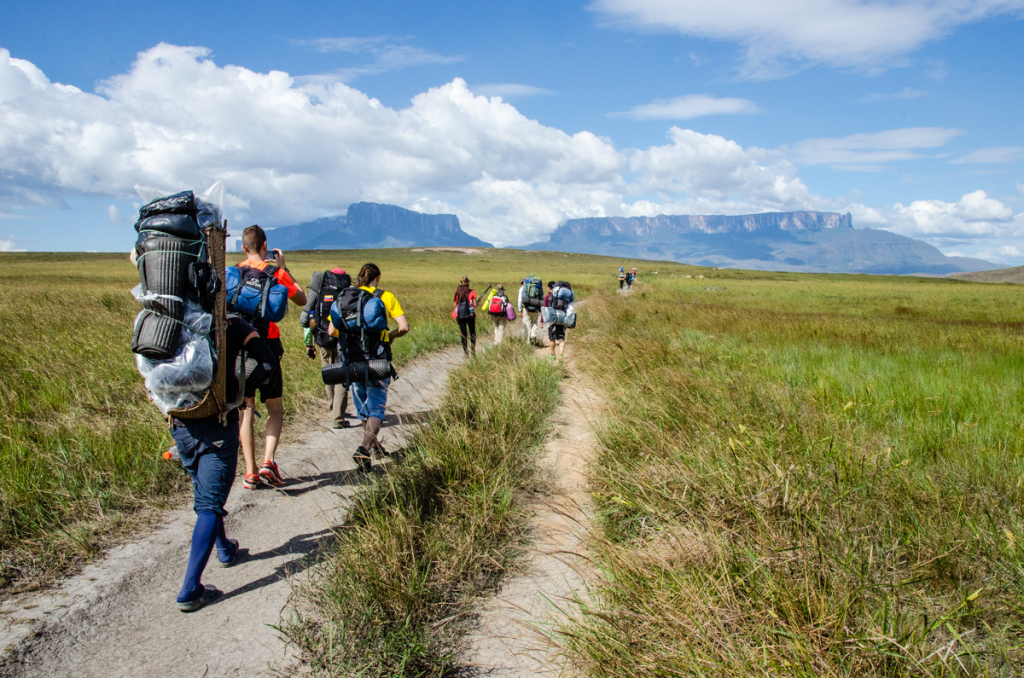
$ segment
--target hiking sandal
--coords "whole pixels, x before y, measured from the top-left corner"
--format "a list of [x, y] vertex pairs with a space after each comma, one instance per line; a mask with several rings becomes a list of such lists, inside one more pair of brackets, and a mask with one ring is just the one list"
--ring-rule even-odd
[[203, 593], [195, 600], [176, 603], [178, 609], [182, 612], [187, 613], [196, 611], [218, 599], [223, 593], [218, 589], [204, 585]]
[[218, 563], [220, 567], [227, 568], [232, 567], [240, 561], [239, 556], [239, 548], [240, 550], [239, 542], [233, 538], [227, 539], [233, 547], [233, 551], [231, 557], [226, 561], [221, 561], [218, 552]]

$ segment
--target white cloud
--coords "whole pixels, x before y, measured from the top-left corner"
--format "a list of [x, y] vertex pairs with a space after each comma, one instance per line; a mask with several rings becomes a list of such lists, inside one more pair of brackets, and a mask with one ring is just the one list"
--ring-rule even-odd
[[629, 112], [610, 113], [609, 116], [628, 118], [636, 120], [660, 120], [671, 119], [684, 120], [708, 115], [731, 114], [754, 114], [759, 112], [757, 105], [749, 100], [737, 98], [720, 98], [699, 94], [695, 94], [664, 100], [657, 100], [651, 103], [633, 107]]
[[17, 248], [19, 241], [11, 236], [6, 239], [0, 238], [0, 252], [22, 252], [27, 251], [23, 248]]
[[934, 243], [934, 239], [964, 239], [1016, 237], [1023, 234], [1021, 220], [1013, 218], [1012, 209], [998, 200], [988, 197], [984, 191], [979, 190], [965, 195], [958, 201], [952, 204], [941, 200], [921, 200], [912, 202], [908, 207], [898, 203], [894, 206], [890, 230], [912, 237], [922, 237]]
[[478, 95], [489, 97], [513, 98], [557, 94], [554, 91], [539, 87], [524, 84], [512, 83], [491, 83], [487, 84], [483, 84], [472, 87], [473, 92]]
[[860, 102], [873, 103], [894, 100], [908, 100], [926, 97], [930, 93], [920, 90], [907, 87], [897, 92], [884, 93], [880, 92], [872, 93], [861, 99]]
[[770, 3], [759, 0], [595, 0], [590, 7], [611, 20], [634, 28], [675, 32], [685, 35], [738, 42], [745, 50], [743, 72], [750, 77], [775, 77], [795, 67], [818, 63], [841, 67], [877, 69], [933, 40], [943, 37], [963, 25], [998, 16], [1019, 17], [1024, 9], [1024, 0], [776, 0]]
[[328, 82], [332, 81], [349, 82], [363, 75], [374, 75], [416, 66], [435, 64], [448, 64], [460, 62], [463, 57], [442, 55], [425, 49], [405, 44], [400, 40], [390, 36], [374, 36], [372, 37], [354, 37], [320, 38], [309, 40], [293, 40], [292, 44], [311, 47], [316, 51], [322, 53], [342, 52], [352, 54], [363, 54], [370, 57], [371, 61], [365, 64], [340, 69], [330, 74], [306, 76], [302, 79], [307, 82]]
[[1001, 146], [996, 147], [977, 149], [966, 156], [950, 161], [954, 163], [979, 163], [1008, 164], [1017, 162], [1024, 159], [1024, 147], [1018, 146]]
[[[609, 141], [586, 131], [571, 135], [527, 118], [507, 102], [474, 94], [460, 78], [415, 96], [405, 108], [395, 110], [343, 83], [303, 83], [283, 72], [258, 73], [236, 66], [217, 66], [204, 48], [161, 44], [140, 54], [128, 72], [105, 81], [94, 94], [49, 81], [37, 67], [0, 51], [0, 212], [64, 205], [64, 195], [104, 196], [125, 201], [134, 200], [133, 184], [202, 189], [221, 177], [227, 187], [227, 216], [232, 224], [258, 222], [270, 228], [343, 211], [355, 200], [388, 202], [424, 211], [456, 213], [469, 233], [503, 246], [541, 241], [564, 219], [594, 216], [673, 214], [727, 214], [810, 209], [854, 212], [857, 225], [879, 224], [900, 232], [932, 238], [964, 238], [976, 233], [994, 247], [996, 238], [1023, 231], [1021, 217], [982, 192], [969, 193], [953, 204], [925, 200], [881, 211], [848, 199], [829, 200], [811, 193], [783, 152], [746, 147], [720, 136], [671, 127], [666, 144], [639, 149], [618, 149]], [[956, 130], [917, 128], [803, 143], [793, 157], [821, 162], [877, 160], [880, 153], [898, 154], [942, 145]], [[132, 216], [115, 209], [108, 216], [130, 222]]]
[[120, 210], [117, 206], [113, 205], [109, 205], [107, 209], [108, 216], [112, 224], [116, 224], [121, 223], [124, 219]]
[[870, 171], [881, 169], [883, 163], [907, 160], [922, 157], [920, 150], [944, 146], [950, 139], [963, 133], [955, 129], [930, 127], [896, 129], [872, 133], [859, 133], [840, 138], [825, 138], [804, 140], [790, 147], [784, 147], [779, 151], [800, 165], [826, 165], [853, 170]]

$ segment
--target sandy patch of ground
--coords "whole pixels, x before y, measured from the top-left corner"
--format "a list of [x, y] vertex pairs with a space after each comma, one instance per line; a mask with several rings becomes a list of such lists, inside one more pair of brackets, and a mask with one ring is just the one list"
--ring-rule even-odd
[[450, 251], [457, 252], [468, 255], [481, 255], [485, 253], [482, 249], [465, 247], [427, 247], [423, 248], [414, 248], [409, 251], [413, 252], [436, 251], [438, 252], [443, 251]]
[[[509, 578], [495, 596], [482, 602], [479, 623], [468, 639], [468, 649], [461, 658], [469, 674], [477, 676], [565, 676], [564, 663], [548, 637], [561, 609], [571, 608], [573, 596], [585, 594], [586, 535], [591, 506], [586, 489], [585, 467], [597, 447], [590, 423], [603, 411], [603, 404], [598, 395], [581, 377], [573, 362], [570, 347], [566, 359], [568, 377], [563, 384], [563, 401], [554, 418], [557, 429], [545, 445], [540, 463], [547, 475], [550, 493], [534, 502], [532, 524], [534, 540], [527, 553], [522, 571]], [[547, 349], [538, 351], [538, 356], [546, 356]]]

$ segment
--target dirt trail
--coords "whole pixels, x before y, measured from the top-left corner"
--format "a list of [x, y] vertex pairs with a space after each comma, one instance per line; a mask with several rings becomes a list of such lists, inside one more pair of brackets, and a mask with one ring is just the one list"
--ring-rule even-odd
[[[283, 488], [246, 491], [237, 480], [228, 502], [227, 531], [249, 555], [233, 569], [218, 568], [213, 557], [202, 581], [221, 589], [225, 595], [213, 605], [191, 614], [182, 614], [173, 605], [186, 565], [194, 517], [190, 509], [175, 511], [149, 537], [118, 547], [52, 592], [13, 598], [0, 606], [0, 676], [44, 676], [73, 675], [78, 677], [157, 676], [206, 677], [260, 674], [293, 661], [274, 627], [288, 611], [292, 578], [301, 578], [315, 555], [331, 543], [332, 529], [344, 520], [344, 507], [362, 480], [350, 458], [362, 435], [354, 428], [335, 431], [325, 425], [280, 448], [277, 458], [288, 481]], [[461, 353], [449, 351], [418, 361], [404, 369], [390, 392], [385, 447], [394, 450], [439, 402], [451, 367], [461, 361]]]
[[586, 489], [585, 466], [592, 457], [597, 444], [590, 425], [603, 408], [602, 400], [581, 376], [572, 359], [570, 346], [566, 356], [566, 367], [569, 377], [563, 384], [563, 402], [555, 414], [556, 431], [544, 448], [541, 463], [551, 490], [549, 496], [536, 500], [531, 526], [535, 535], [521, 572], [509, 578], [496, 596], [485, 601], [480, 612], [479, 624], [468, 639], [468, 649], [461, 659], [472, 676], [564, 676], [564, 664], [547, 637], [560, 608], [571, 607], [571, 597], [586, 590], [584, 581], [586, 546], [584, 538], [591, 506]]

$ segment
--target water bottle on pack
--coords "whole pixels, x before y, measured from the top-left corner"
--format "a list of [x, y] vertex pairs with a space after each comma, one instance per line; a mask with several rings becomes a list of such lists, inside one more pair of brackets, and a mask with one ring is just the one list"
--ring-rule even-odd
[[162, 453], [162, 458], [166, 460], [173, 461], [180, 460], [180, 456], [177, 449], [176, 444], [167, 450]]

